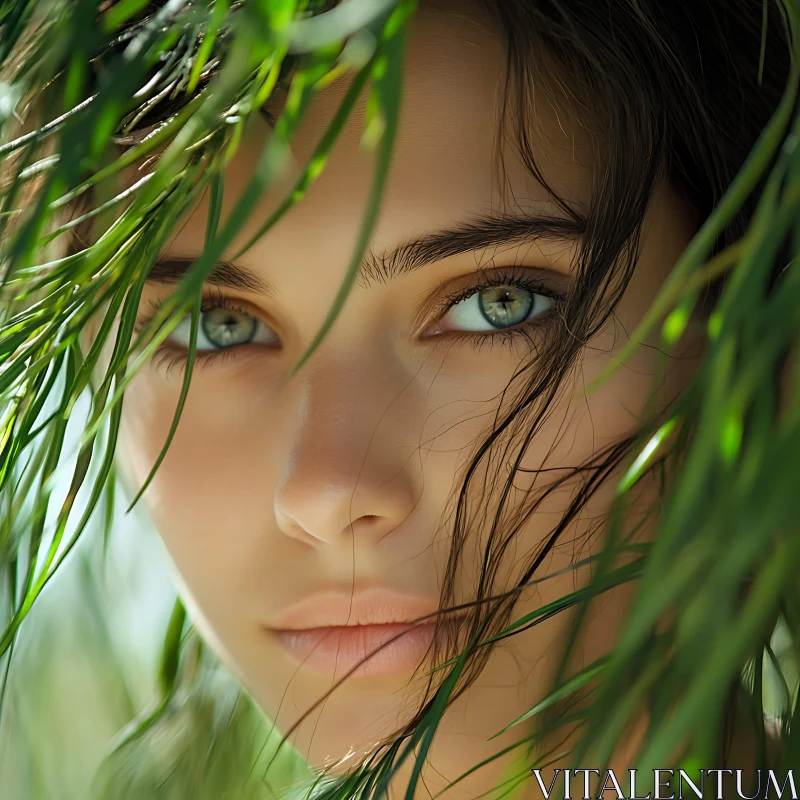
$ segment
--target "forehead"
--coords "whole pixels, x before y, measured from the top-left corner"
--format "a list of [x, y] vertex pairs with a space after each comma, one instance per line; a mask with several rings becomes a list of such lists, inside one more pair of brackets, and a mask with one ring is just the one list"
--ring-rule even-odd
[[[520, 158], [514, 133], [517, 107], [506, 84], [506, 51], [502, 34], [479, 2], [463, 1], [423, 3], [409, 27], [406, 45], [402, 108], [390, 174], [383, 197], [381, 215], [373, 237], [374, 249], [395, 247], [402, 240], [427, 234], [430, 230], [458, 224], [466, 218], [499, 211], [556, 213], [550, 197]], [[323, 236], [329, 247], [352, 245], [373, 177], [374, 154], [362, 145], [366, 92], [348, 121], [322, 173], [302, 202], [270, 234], [272, 251], [281, 251], [291, 238], [293, 247], [309, 233], [299, 228], [313, 219], [315, 238]], [[582, 208], [588, 205], [591, 173], [588, 157], [589, 147], [581, 128], [542, 91], [526, 107], [533, 157], [548, 183], [564, 198]], [[267, 195], [240, 239], [244, 241], [290, 189], [336, 113], [350, 82], [345, 78], [320, 91], [292, 139], [292, 160], [285, 174]], [[263, 119], [253, 118], [226, 173], [226, 195], [223, 213], [233, 205], [237, 193], [247, 184], [270, 132]], [[173, 243], [180, 250], [197, 236], [190, 225], [177, 233]], [[204, 225], [204, 210], [197, 208], [196, 221]], [[511, 102], [504, 105], [508, 90]]]

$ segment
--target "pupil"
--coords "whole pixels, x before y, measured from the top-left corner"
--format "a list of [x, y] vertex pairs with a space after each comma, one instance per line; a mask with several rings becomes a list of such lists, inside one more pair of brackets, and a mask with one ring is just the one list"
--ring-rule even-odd
[[483, 290], [479, 295], [480, 310], [489, 323], [498, 327], [510, 327], [526, 320], [533, 304], [533, 297], [531, 293], [517, 288], [500, 286]]
[[256, 320], [250, 316], [230, 309], [218, 308], [204, 312], [202, 319], [203, 332], [211, 343], [218, 347], [229, 347], [235, 345], [244, 344], [252, 340], [256, 326]]

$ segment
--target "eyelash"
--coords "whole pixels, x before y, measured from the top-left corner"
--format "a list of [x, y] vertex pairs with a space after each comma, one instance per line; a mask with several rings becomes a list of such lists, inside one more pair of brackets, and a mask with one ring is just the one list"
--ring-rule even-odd
[[471, 286], [451, 294], [445, 294], [442, 303], [435, 309], [435, 317], [438, 319], [459, 303], [484, 290], [492, 287], [509, 285], [550, 298], [553, 302], [552, 308], [544, 313], [513, 327], [493, 331], [452, 333], [440, 339], [450, 340], [452, 344], [467, 341], [478, 351], [487, 345], [491, 347], [500, 344], [511, 349], [520, 338], [524, 338], [533, 346], [530, 330], [541, 326], [551, 319], [565, 299], [565, 294], [552, 288], [543, 281], [532, 278], [528, 271], [515, 267], [487, 270], [480, 269], [476, 274], [475, 282]]
[[[252, 308], [248, 308], [223, 294], [218, 287], [210, 287], [203, 290], [200, 313], [222, 308], [253, 316]], [[174, 346], [165, 340], [155, 351], [152, 358], [153, 365], [164, 369], [168, 372], [174, 368], [183, 369], [188, 361], [188, 351]], [[195, 367], [199, 366], [204, 368], [220, 362], [224, 362], [231, 358], [235, 358], [237, 347], [231, 347], [212, 351], [203, 352], [195, 350]], [[164, 300], [151, 300], [147, 302], [153, 310], [135, 322], [134, 332], [138, 333], [149, 325], [162, 306]]]
[[[479, 271], [474, 284], [457, 292], [446, 294], [435, 310], [435, 318], [438, 319], [459, 303], [488, 288], [509, 285], [550, 298], [553, 302], [552, 308], [537, 317], [513, 327], [492, 331], [451, 333], [440, 338], [439, 344], [455, 344], [468, 342], [478, 351], [487, 346], [503, 345], [511, 349], [519, 339], [524, 338], [533, 346], [530, 329], [542, 326], [558, 309], [565, 299], [565, 294], [538, 280], [532, 278], [522, 269], [513, 267]], [[217, 286], [204, 291], [201, 301], [201, 313], [220, 308], [228, 309], [252, 316], [252, 311], [223, 294]], [[168, 370], [184, 366], [188, 360], [188, 352], [164, 342], [153, 355], [153, 364]], [[218, 350], [195, 353], [195, 365], [206, 367], [235, 356], [238, 347], [231, 347]], [[161, 307], [163, 301], [151, 301], [152, 312], [137, 322], [135, 328], [137, 333], [147, 326]]]

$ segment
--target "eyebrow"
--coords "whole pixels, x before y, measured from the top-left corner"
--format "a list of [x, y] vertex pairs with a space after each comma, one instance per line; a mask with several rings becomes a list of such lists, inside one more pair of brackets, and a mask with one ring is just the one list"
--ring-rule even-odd
[[[254, 272], [246, 268], [221, 259], [206, 278], [205, 283], [233, 289], [263, 294], [272, 294], [272, 288]], [[147, 280], [164, 283], [179, 283], [198, 258], [167, 255], [158, 257], [150, 270]]]
[[585, 234], [587, 223], [581, 217], [568, 218], [540, 215], [488, 215], [475, 218], [452, 228], [443, 229], [400, 245], [385, 254], [367, 253], [361, 263], [361, 275], [366, 285], [375, 282], [385, 283], [401, 275], [407, 274], [430, 264], [452, 256], [484, 250], [502, 245], [533, 243], [539, 240], [552, 241], [577, 241]]
[[[450, 228], [443, 229], [404, 243], [382, 254], [369, 250], [362, 260], [358, 281], [364, 289], [376, 283], [386, 284], [391, 280], [448, 257], [504, 245], [533, 243], [539, 240], [568, 242], [581, 240], [586, 230], [586, 220], [578, 216], [569, 218], [541, 215], [484, 215]], [[221, 259], [206, 279], [207, 283], [234, 289], [270, 295], [273, 288], [251, 270]], [[164, 255], [158, 258], [148, 276], [148, 280], [169, 283], [179, 282], [197, 258]]]

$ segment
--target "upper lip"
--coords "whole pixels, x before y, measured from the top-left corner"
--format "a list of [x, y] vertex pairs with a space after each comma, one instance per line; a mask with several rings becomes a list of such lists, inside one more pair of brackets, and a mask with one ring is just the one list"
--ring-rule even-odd
[[[291, 629], [295, 630], [334, 627], [391, 624], [407, 624], [427, 615], [435, 615], [439, 608], [439, 600], [401, 593], [397, 591], [383, 588], [372, 588], [357, 590], [347, 587], [319, 591], [284, 609], [278, 614], [269, 627], [276, 630]], [[427, 622], [434, 623], [437, 617], [431, 616]]]

